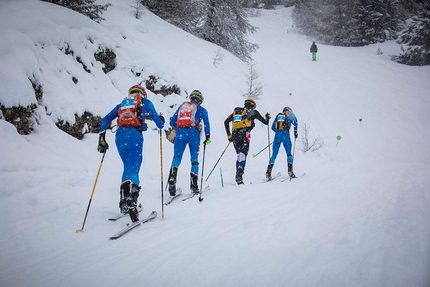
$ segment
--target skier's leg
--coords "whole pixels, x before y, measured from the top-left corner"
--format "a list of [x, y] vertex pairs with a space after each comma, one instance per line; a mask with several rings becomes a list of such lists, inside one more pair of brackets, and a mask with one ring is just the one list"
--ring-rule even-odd
[[190, 140], [189, 144], [190, 154], [191, 165], [190, 176], [190, 188], [192, 192], [197, 193], [199, 192], [198, 185], [198, 180], [199, 164], [198, 160], [200, 143], [200, 136], [197, 131], [192, 137]]

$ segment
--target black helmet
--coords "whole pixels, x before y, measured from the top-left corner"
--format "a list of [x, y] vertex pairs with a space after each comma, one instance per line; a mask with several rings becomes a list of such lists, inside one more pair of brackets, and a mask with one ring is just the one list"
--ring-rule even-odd
[[252, 98], [247, 98], [244, 102], [244, 106], [249, 109], [257, 108], [256, 107], [256, 103], [254, 99]]

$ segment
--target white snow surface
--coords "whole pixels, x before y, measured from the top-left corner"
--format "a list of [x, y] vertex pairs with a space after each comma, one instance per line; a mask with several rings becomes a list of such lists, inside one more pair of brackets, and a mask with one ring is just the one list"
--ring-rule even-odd
[[[257, 122], [253, 132], [243, 185], [237, 186], [234, 181], [236, 155], [231, 144], [220, 158], [228, 143], [223, 122], [236, 106], [243, 106], [247, 65], [221, 48], [190, 35], [160, 19], [144, 8], [141, 19], [134, 19], [129, 1], [109, 0], [113, 4], [103, 15], [107, 20], [98, 24], [75, 12], [53, 4], [34, 0], [2, 0], [0, 5], [0, 103], [5, 106], [38, 104], [37, 124], [32, 135], [19, 135], [14, 126], [0, 119], [0, 286], [215, 286], [430, 286], [430, 67], [411, 67], [391, 62], [390, 55], [399, 54], [400, 48], [394, 41], [357, 48], [334, 47], [318, 44], [317, 62], [312, 62], [309, 47], [313, 40], [297, 32], [291, 19], [292, 7], [265, 11], [249, 20], [260, 29], [248, 39], [260, 46], [253, 59], [265, 93], [256, 103], [260, 113], [274, 116], [287, 105], [293, 109], [299, 121], [299, 133], [307, 123], [310, 140], [321, 139], [326, 146], [314, 152], [304, 152], [301, 137], [296, 142], [294, 170], [301, 178], [282, 182], [287, 176], [285, 151], [281, 148], [273, 172], [282, 172], [282, 178], [263, 184], [270, 149], [252, 157], [268, 145], [268, 128]], [[131, 85], [139, 83], [149, 75], [160, 77], [160, 84], [178, 85], [183, 93], [165, 97], [148, 92], [156, 108], [168, 118], [191, 90], [199, 89], [205, 97], [203, 105], [209, 111], [212, 143], [206, 147], [203, 175], [204, 180], [219, 159], [210, 178], [202, 183], [211, 189], [202, 194], [203, 200], [176, 201], [162, 209], [162, 183], [166, 184], [174, 146], [162, 136], [162, 177], [161, 172], [160, 136], [152, 123], [145, 134], [144, 159], [140, 174], [142, 188], [140, 200], [144, 207], [141, 218], [155, 210], [159, 216], [115, 241], [108, 238], [125, 226], [129, 217], [112, 223], [106, 219], [117, 213], [122, 165], [116, 150], [113, 133], [106, 134], [110, 147], [101, 166], [101, 154], [96, 151], [98, 134], [87, 134], [79, 141], [56, 128], [57, 119], [74, 120], [74, 115], [87, 111], [103, 116], [122, 99]], [[116, 69], [105, 75], [93, 55], [100, 47], [115, 50]], [[179, 170], [178, 185], [184, 189], [183, 199], [189, 192], [189, 154], [187, 149]], [[43, 99], [37, 102], [29, 78], [43, 86]], [[82, 226], [94, 186], [94, 192], [83, 233], [76, 233]], [[220, 66], [212, 65], [218, 51], [225, 55]], [[76, 57], [91, 71], [86, 72]], [[64, 54], [67, 46], [74, 54]], [[201, 151], [200, 168], [204, 165]], [[375, 54], [380, 47], [383, 55]]]

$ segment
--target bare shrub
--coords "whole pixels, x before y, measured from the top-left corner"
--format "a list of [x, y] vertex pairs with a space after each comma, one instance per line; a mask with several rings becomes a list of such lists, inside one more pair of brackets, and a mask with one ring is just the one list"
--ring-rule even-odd
[[306, 152], [310, 151], [312, 152], [320, 149], [325, 146], [324, 140], [319, 137], [317, 137], [314, 139], [310, 139], [309, 136], [310, 126], [307, 122], [302, 125], [301, 141], [303, 146], [301, 150], [306, 153]]

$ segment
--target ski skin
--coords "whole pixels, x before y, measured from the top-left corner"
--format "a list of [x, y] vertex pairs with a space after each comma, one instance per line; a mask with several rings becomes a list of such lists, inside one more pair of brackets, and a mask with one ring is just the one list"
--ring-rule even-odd
[[[187, 200], [196, 197], [194, 196], [201, 194], [199, 193], [194, 193], [192, 192], [189, 196], [183, 199], [182, 200], [182, 201], [186, 201]], [[210, 190], [210, 188], [211, 187], [207, 186], [203, 189], [202, 193], [206, 191]]]
[[281, 182], [284, 182], [288, 180], [289, 181], [291, 181], [293, 179], [300, 178], [306, 175], [306, 173], [303, 173], [302, 175], [294, 177], [294, 178], [289, 177], [285, 179], [281, 180]]
[[[121, 218], [125, 217], [129, 217], [129, 216], [128, 212], [127, 214], [119, 214], [108, 219], [110, 221], [116, 221]], [[143, 211], [143, 207], [140, 202], [138, 206], [138, 212], [139, 212]]]
[[118, 232], [114, 235], [108, 238], [111, 240], [114, 240], [119, 238], [133, 229], [153, 219], [157, 217], [157, 213], [156, 211], [152, 211], [150, 215], [146, 218], [142, 220], [140, 220], [129, 225]]
[[281, 176], [281, 172], [279, 172], [270, 179], [268, 179], [266, 178], [265, 182], [269, 182]]
[[173, 200], [181, 195], [182, 191], [182, 190], [183, 189], [179, 188], [175, 191], [178, 193], [174, 196], [169, 196], [169, 197], [165, 203], [166, 206], [170, 204]]

